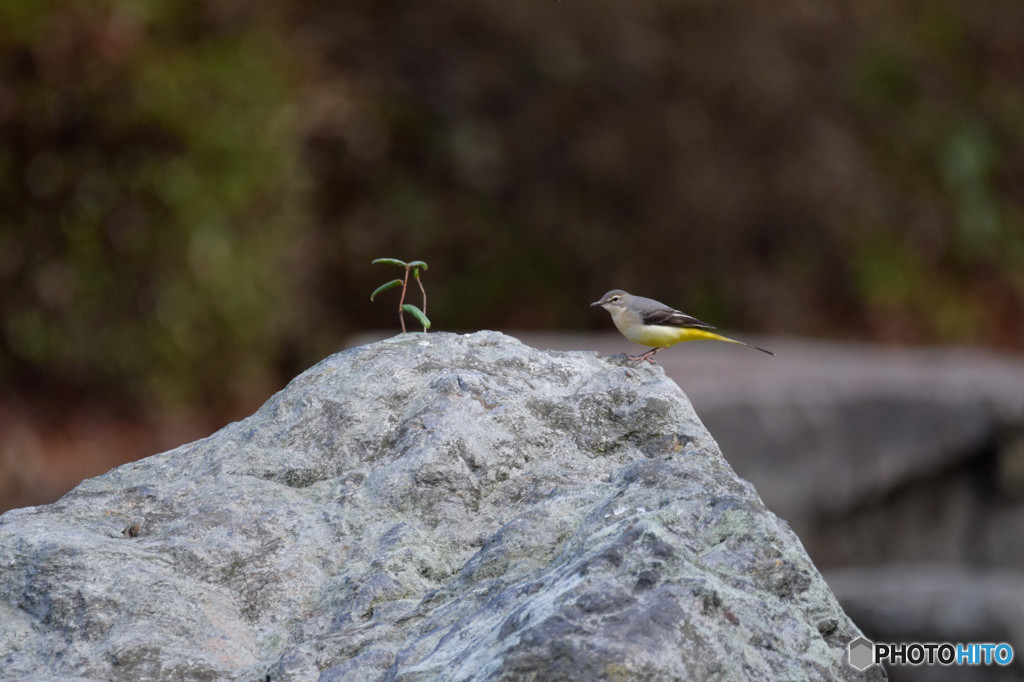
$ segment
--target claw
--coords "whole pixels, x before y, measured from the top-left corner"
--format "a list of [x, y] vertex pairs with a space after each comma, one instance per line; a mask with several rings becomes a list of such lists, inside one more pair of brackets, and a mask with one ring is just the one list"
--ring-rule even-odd
[[641, 363], [646, 360], [652, 364], [655, 362], [651, 358], [653, 355], [667, 347], [656, 347], [644, 353], [633, 356], [629, 356], [629, 360]]

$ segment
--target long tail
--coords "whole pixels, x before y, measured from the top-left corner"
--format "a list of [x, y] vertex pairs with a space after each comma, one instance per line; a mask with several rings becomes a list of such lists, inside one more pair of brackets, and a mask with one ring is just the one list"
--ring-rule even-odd
[[775, 353], [769, 350], [755, 346], [705, 330], [697, 330], [695, 329], [691, 335], [695, 339], [705, 339], [722, 341], [747, 347], [777, 357]]

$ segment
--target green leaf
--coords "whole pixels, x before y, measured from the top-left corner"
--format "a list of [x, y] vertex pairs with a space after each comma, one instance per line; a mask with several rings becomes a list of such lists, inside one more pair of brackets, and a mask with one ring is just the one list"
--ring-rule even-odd
[[372, 303], [373, 299], [380, 293], [387, 290], [403, 284], [403, 280], [399, 279], [395, 279], [384, 284], [379, 287], [372, 293], [370, 299]]
[[431, 323], [422, 311], [416, 306], [412, 304], [403, 304], [402, 309], [415, 317], [424, 328], [424, 330], [430, 329]]
[[428, 268], [427, 264], [424, 261], [418, 260], [411, 262], [405, 265], [411, 268], [421, 268], [426, 271]]
[[406, 267], [407, 265], [405, 262], [397, 259], [389, 258], [379, 258], [373, 260], [370, 264], [377, 264], [379, 263], [396, 265], [402, 267]]

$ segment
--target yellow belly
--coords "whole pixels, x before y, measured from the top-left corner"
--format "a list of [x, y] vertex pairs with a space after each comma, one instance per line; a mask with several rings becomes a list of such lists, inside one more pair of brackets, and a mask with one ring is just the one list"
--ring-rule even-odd
[[630, 340], [639, 344], [655, 347], [667, 347], [682, 342], [702, 339], [709, 340], [715, 340], [732, 341], [717, 334], [701, 329], [651, 325], [638, 325], [628, 330], [619, 328], [622, 333]]

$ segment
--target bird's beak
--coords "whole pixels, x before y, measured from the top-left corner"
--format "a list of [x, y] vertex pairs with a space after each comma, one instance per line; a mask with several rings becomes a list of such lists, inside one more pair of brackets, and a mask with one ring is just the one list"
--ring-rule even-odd
[[600, 306], [603, 302], [604, 301], [597, 301], [590, 304], [590, 307]]

